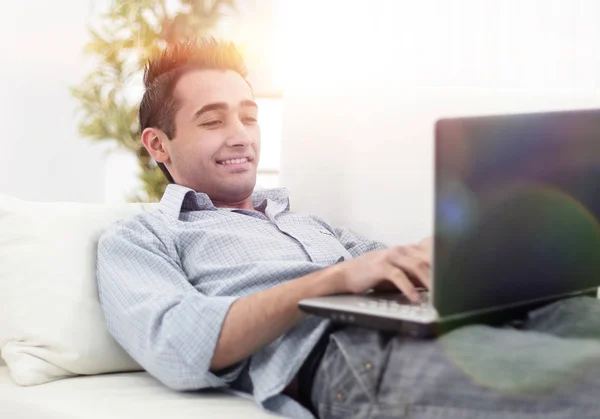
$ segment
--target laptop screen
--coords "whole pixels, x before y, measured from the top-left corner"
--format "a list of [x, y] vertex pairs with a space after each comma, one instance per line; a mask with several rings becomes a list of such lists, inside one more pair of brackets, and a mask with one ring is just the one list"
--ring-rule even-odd
[[441, 316], [485, 309], [571, 293], [600, 285], [600, 109], [532, 114], [443, 119], [436, 123], [435, 162], [435, 272], [434, 305]]

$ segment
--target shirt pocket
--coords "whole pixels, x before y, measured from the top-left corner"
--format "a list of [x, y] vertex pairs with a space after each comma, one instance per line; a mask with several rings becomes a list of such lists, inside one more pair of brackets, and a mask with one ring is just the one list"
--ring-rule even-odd
[[335, 235], [331, 231], [317, 223], [315, 225], [309, 224], [300, 228], [297, 234], [297, 238], [302, 244], [313, 262], [329, 266], [347, 259], [351, 259], [351, 256]]

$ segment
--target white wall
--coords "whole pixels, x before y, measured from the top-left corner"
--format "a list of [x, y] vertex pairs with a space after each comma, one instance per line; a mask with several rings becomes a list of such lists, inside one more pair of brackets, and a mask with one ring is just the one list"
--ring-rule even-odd
[[[279, 12], [282, 37], [281, 65], [285, 104], [280, 183], [290, 189], [292, 210], [319, 214], [335, 225], [346, 225], [361, 233], [391, 245], [411, 242], [431, 234], [433, 229], [433, 124], [436, 119], [445, 116], [474, 115], [582, 108], [600, 108], [600, 51], [597, 34], [598, 6], [595, 1], [532, 0], [538, 7], [525, 7], [515, 1], [425, 0], [418, 2], [373, 0], [369, 5], [332, 0], [317, 9], [316, 0], [307, 0], [301, 4], [281, 0]], [[301, 31], [311, 10], [320, 10], [310, 21], [311, 32]]]
[[280, 183], [291, 190], [291, 210], [316, 213], [335, 225], [346, 225], [360, 233], [391, 245], [415, 241], [433, 233], [433, 125], [436, 119], [446, 116], [475, 115], [583, 108], [600, 108], [600, 94], [559, 91], [531, 91], [460, 88], [390, 88], [386, 90], [356, 86], [351, 89], [322, 91], [294, 90], [286, 93], [286, 102], [282, 151]]
[[[75, 113], [77, 102], [70, 96], [69, 87], [77, 85], [92, 66], [91, 59], [83, 55], [82, 49], [89, 38], [86, 25], [107, 9], [112, 0], [63, 0], [56, 2], [41, 0], [3, 2], [0, 17], [0, 49], [4, 54], [0, 75], [0, 120], [2, 130], [0, 161], [0, 192], [24, 199], [43, 201], [59, 200], [89, 202], [124, 202], [140, 188], [137, 160], [133, 154], [107, 143], [93, 143], [78, 136]], [[222, 20], [222, 28], [214, 32], [219, 36], [246, 42], [242, 46], [248, 55], [251, 79], [259, 94], [273, 93], [269, 82], [271, 66], [268, 60], [259, 56], [268, 46], [271, 30], [271, 0], [238, 0], [238, 12]], [[271, 143], [265, 151], [262, 168], [278, 169], [281, 114], [280, 107], [265, 103], [265, 115], [271, 115], [272, 123], [265, 122], [265, 143]], [[261, 175], [260, 182], [266, 186], [276, 186], [278, 175]]]
[[0, 68], [0, 115], [1, 138], [0, 167], [0, 192], [21, 198], [42, 201], [58, 200], [92, 202], [102, 202], [104, 198], [104, 163], [101, 148], [90, 145], [89, 141], [78, 138], [75, 117], [76, 102], [71, 98], [68, 87], [78, 83], [84, 75], [88, 67], [81, 51], [87, 39], [86, 22], [99, 2], [91, 0], [62, 0], [58, 2], [50, 2], [43, 0], [3, 1], [0, 16], [0, 50], [3, 56]]
[[549, 87], [572, 90], [584, 90], [600, 87], [600, 3], [596, 0], [387, 0], [352, 1], [339, 0], [274, 0], [277, 78], [283, 89], [339, 86], [350, 87], [350, 82], [376, 82], [384, 88], [388, 83], [411, 85], [529, 88], [543, 89]]

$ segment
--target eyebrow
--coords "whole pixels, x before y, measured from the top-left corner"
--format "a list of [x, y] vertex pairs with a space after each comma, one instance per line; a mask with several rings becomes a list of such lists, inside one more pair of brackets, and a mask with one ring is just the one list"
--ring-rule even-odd
[[[196, 120], [204, 113], [216, 110], [228, 110], [229, 108], [228, 104], [223, 102], [215, 102], [217, 103], [212, 103], [205, 105], [193, 114], [192, 121]], [[246, 107], [259, 108], [255, 101], [249, 100], [244, 100], [239, 103], [240, 107]]]

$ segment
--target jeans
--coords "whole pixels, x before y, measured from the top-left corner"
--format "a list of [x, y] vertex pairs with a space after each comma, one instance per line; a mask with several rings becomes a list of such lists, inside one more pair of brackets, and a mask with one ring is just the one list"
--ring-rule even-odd
[[432, 340], [418, 340], [399, 335], [387, 335], [375, 330], [351, 326], [345, 327], [331, 334], [329, 343], [314, 379], [311, 398], [320, 418], [491, 418], [539, 418], [559, 419], [600, 418], [600, 301], [590, 297], [577, 297], [556, 302], [530, 312], [525, 321], [518, 329], [510, 326], [494, 327], [479, 325], [465, 326]]

